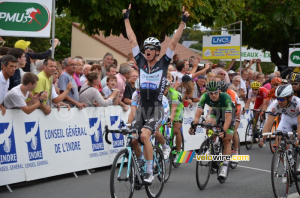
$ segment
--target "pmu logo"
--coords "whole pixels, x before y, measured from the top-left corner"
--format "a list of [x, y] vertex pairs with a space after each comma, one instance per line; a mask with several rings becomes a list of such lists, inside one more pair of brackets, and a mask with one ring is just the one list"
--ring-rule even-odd
[[38, 3], [15, 2], [2, 2], [0, 8], [0, 25], [1, 29], [5, 30], [20, 31], [39, 31], [45, 28], [48, 24], [50, 20], [50, 13], [47, 7]]
[[14, 135], [13, 124], [7, 123], [0, 123], [0, 164], [4, 164], [15, 163], [17, 162], [17, 157], [15, 141]]
[[89, 133], [91, 137], [92, 145], [92, 149], [93, 151], [97, 151], [104, 150], [104, 145], [102, 135], [102, 129], [101, 122], [100, 118], [91, 118], [89, 119], [90, 129], [90, 133]]
[[[123, 147], [124, 145], [124, 136], [122, 134], [118, 133], [113, 133], [112, 135], [113, 143], [113, 147], [116, 148]], [[119, 116], [110, 116], [111, 126], [113, 126], [117, 121]], [[121, 121], [118, 127], [119, 128], [121, 128]]]
[[41, 142], [39, 124], [36, 122], [25, 122], [25, 130], [26, 134], [25, 141], [27, 144], [29, 159], [31, 161], [43, 159], [43, 156]]
[[231, 36], [221, 36], [217, 37], [212, 37], [212, 44], [216, 45], [219, 44], [230, 44], [231, 40]]

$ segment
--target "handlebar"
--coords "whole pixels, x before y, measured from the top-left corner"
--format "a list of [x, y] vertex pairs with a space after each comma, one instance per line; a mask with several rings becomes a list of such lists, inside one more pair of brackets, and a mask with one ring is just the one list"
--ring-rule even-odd
[[126, 129], [109, 130], [107, 125], [105, 125], [105, 131], [103, 135], [104, 136], [105, 134], [105, 141], [109, 144], [111, 144], [111, 141], [108, 140], [108, 134], [111, 133], [119, 133], [123, 135], [127, 135], [135, 133], [137, 134], [137, 138], [138, 136], [138, 131], [135, 129], [130, 129], [124, 128]]
[[297, 132], [291, 132], [283, 133], [283, 131], [279, 130], [278, 130], [274, 133], [270, 132], [261, 134], [264, 136], [271, 135], [281, 136], [284, 137], [288, 137], [288, 135], [295, 135], [297, 138]]

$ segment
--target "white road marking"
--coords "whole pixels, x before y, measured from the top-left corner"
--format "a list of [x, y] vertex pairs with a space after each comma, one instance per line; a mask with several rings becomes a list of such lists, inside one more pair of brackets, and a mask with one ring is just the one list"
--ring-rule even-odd
[[245, 166], [238, 165], [238, 167], [240, 167], [250, 169], [261, 171], [271, 173], [271, 171], [262, 169], [256, 168]]

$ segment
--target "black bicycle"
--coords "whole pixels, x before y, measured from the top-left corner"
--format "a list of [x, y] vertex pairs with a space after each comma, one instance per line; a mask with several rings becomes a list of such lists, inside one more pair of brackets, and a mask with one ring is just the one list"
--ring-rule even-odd
[[[273, 191], [275, 197], [288, 197], [288, 191], [290, 186], [291, 188], [295, 182], [296, 188], [299, 195], [300, 195], [300, 151], [294, 144], [297, 140], [297, 133], [296, 131], [297, 127], [295, 124], [293, 127], [293, 132], [284, 133], [281, 131], [276, 131], [276, 133], [264, 133], [264, 135], [274, 135], [280, 138], [281, 140], [280, 144], [277, 148], [274, 154], [272, 159], [271, 174], [272, 185]], [[287, 147], [288, 144], [293, 146]]]
[[[224, 179], [219, 177], [220, 170], [223, 165], [223, 161], [218, 161], [210, 160], [206, 161], [201, 159], [201, 156], [205, 156], [216, 155], [222, 154], [223, 148], [222, 138], [218, 138], [218, 141], [215, 141], [215, 138], [218, 137], [218, 136], [222, 129], [222, 122], [217, 125], [208, 124], [204, 124], [203, 122], [196, 124], [195, 124], [192, 126], [195, 130], [197, 126], [200, 126], [207, 129], [208, 129], [207, 137], [202, 143], [198, 152], [198, 156], [200, 160], [197, 159], [196, 168], [196, 179], [198, 187], [200, 190], [204, 190], [207, 185], [208, 182], [210, 177], [210, 174], [213, 174], [217, 172], [218, 177], [218, 181], [221, 183], [225, 182], [228, 176], [229, 172], [229, 168], [228, 168], [227, 177]], [[231, 162], [229, 162], [228, 166], [229, 167]]]

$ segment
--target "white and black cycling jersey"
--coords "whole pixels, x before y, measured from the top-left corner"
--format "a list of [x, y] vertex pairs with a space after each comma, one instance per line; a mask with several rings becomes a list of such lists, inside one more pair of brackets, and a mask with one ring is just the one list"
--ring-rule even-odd
[[137, 46], [132, 49], [134, 57], [137, 63], [139, 70], [139, 80], [140, 86], [141, 102], [141, 106], [151, 106], [162, 105], [162, 100], [166, 82], [167, 80], [167, 75], [168, 67], [172, 58], [174, 52], [168, 48], [165, 55], [164, 54], [149, 71], [149, 68], [147, 60], [141, 52], [138, 46]]
[[283, 114], [293, 118], [294, 117], [298, 117], [296, 116], [300, 115], [300, 98], [293, 96], [289, 106], [286, 108], [280, 108], [277, 100], [274, 100], [270, 105], [267, 110], [267, 111], [271, 113], [269, 114], [275, 116], [279, 114]]

